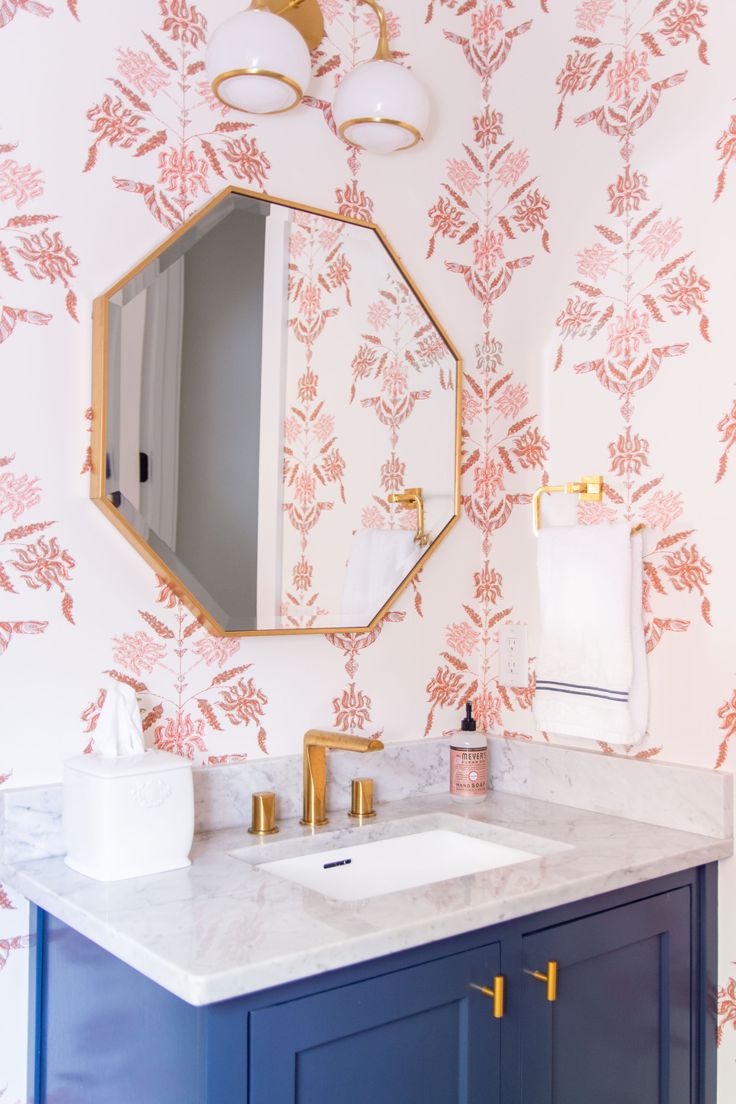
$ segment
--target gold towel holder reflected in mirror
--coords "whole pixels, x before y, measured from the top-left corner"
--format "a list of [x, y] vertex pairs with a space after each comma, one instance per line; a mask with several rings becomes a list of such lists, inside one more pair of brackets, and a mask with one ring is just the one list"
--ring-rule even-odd
[[417, 509], [417, 530], [414, 540], [423, 548], [429, 543], [430, 537], [424, 528], [424, 502], [422, 488], [415, 488], [407, 488], [402, 492], [389, 494], [388, 499], [389, 503], [396, 503], [411, 509]]
[[[593, 476], [583, 476], [581, 480], [559, 485], [543, 485], [534, 492], [532, 499], [533, 528], [536, 536], [541, 527], [541, 500], [543, 495], [555, 493], [578, 494], [581, 502], [602, 502], [605, 484], [602, 475]], [[647, 527], [643, 524], [638, 524], [631, 529], [631, 536], [635, 535]]]

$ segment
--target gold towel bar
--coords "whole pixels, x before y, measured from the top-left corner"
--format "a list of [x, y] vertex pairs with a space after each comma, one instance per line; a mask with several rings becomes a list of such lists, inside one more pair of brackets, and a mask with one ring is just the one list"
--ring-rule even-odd
[[[534, 493], [532, 499], [533, 526], [535, 534], [538, 534], [541, 524], [541, 497], [545, 494], [557, 493], [578, 494], [581, 501], [600, 502], [603, 496], [604, 483], [602, 475], [583, 476], [581, 480], [560, 485], [545, 485], [537, 489]], [[631, 531], [632, 536], [645, 529], [645, 524], [640, 524], [633, 527]]]

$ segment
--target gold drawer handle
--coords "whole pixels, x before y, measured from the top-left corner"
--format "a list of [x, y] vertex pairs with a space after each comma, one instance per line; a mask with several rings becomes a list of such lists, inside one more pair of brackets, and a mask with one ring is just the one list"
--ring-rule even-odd
[[503, 975], [498, 975], [494, 977], [493, 988], [488, 987], [471, 983], [470, 987], [482, 993], [483, 995], [493, 999], [493, 1014], [494, 1018], [499, 1019], [503, 1018], [504, 1012], [504, 994], [505, 980]]
[[546, 974], [539, 971], [524, 970], [525, 973], [538, 980], [546, 983], [547, 989], [547, 1002], [555, 1002], [557, 998], [557, 983], [558, 965], [556, 961], [548, 961]]

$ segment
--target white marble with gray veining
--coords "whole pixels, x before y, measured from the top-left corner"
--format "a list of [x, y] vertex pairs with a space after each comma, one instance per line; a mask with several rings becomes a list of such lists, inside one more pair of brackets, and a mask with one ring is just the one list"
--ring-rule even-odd
[[[732, 780], [731, 774], [654, 760], [646, 761], [539, 742], [490, 736], [490, 786], [495, 790], [715, 837], [731, 836], [733, 823]], [[387, 744], [383, 752], [363, 754], [329, 751], [327, 802], [329, 812], [343, 811], [349, 806], [351, 778], [367, 775], [374, 778], [377, 802], [399, 801], [418, 795], [447, 793], [448, 783], [449, 738], [441, 737]], [[241, 827], [249, 823], [251, 793], [263, 790], [276, 791], [279, 820], [300, 816], [302, 796], [302, 757], [298, 755], [248, 761], [242, 764], [194, 768], [196, 824], [198, 832]], [[5, 842], [0, 836], [0, 858], [13, 862], [64, 854], [61, 814], [62, 790], [60, 785], [0, 791], [0, 824], [5, 815]]]
[[[452, 936], [726, 857], [732, 853], [732, 839], [690, 833], [496, 791], [482, 804], [466, 808], [453, 804], [446, 795], [422, 795], [379, 806], [379, 819], [362, 826], [336, 814], [331, 824], [314, 832], [293, 821], [283, 824], [281, 834], [262, 841], [249, 836], [240, 828], [206, 833], [196, 839], [192, 867], [167, 874], [109, 884], [94, 882], [66, 867], [61, 857], [12, 863], [0, 868], [0, 877], [28, 898], [183, 999], [197, 1005], [219, 1001]], [[538, 857], [515, 865], [365, 900], [340, 902], [286, 881], [230, 854], [247, 848], [260, 861], [416, 829], [416, 823], [448, 825], [447, 816], [463, 818], [469, 832], [530, 851]]]

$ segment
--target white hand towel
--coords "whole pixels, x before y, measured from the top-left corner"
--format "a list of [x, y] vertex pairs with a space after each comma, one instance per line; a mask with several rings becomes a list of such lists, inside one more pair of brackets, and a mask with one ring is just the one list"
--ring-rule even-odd
[[627, 522], [573, 527], [553, 527], [541, 530], [538, 537], [538, 574], [542, 627], [536, 676], [535, 717], [541, 730], [627, 746], [640, 742], [646, 730], [648, 711], [648, 689], [642, 605], [642, 537], [638, 534], [632, 537]]
[[414, 530], [387, 530], [374, 528], [358, 530], [354, 535], [347, 567], [342, 604], [342, 625], [348, 627], [365, 625], [374, 617], [404, 579], [421, 555], [422, 550], [414, 538]]

